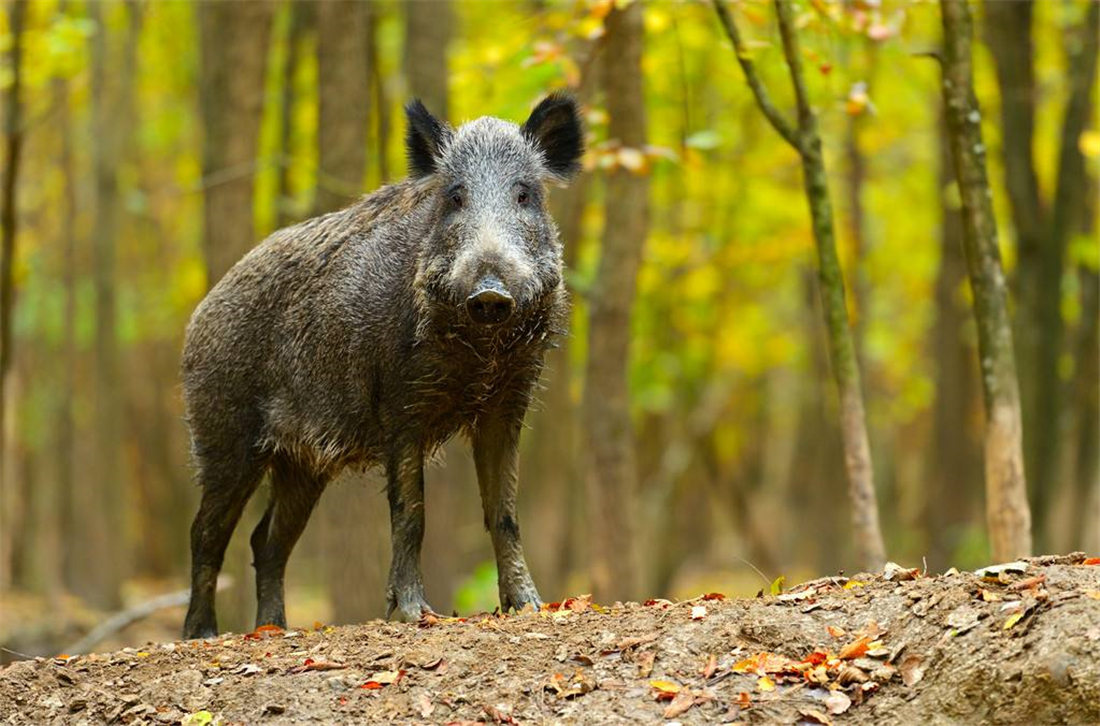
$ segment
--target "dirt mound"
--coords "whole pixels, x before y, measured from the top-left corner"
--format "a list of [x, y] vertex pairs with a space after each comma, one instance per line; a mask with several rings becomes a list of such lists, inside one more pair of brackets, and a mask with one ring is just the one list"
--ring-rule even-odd
[[376, 622], [351, 627], [272, 630], [102, 654], [18, 662], [0, 672], [0, 720], [10, 724], [75, 723], [168, 724], [356, 722], [360, 723], [613, 724], [656, 723], [948, 723], [1095, 722], [1100, 714], [1100, 569], [1082, 555], [1034, 559], [984, 574], [952, 573], [930, 578], [899, 568], [882, 574], [816, 580], [776, 596], [729, 601], [716, 594], [678, 603], [658, 601], [605, 608], [579, 597], [540, 613], [431, 620], [417, 626]]

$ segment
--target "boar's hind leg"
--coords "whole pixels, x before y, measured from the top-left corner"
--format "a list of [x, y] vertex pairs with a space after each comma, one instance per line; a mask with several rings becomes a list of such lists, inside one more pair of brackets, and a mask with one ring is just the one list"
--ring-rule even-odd
[[183, 638], [188, 639], [217, 636], [215, 606], [216, 580], [222, 565], [226, 548], [246, 504], [262, 478], [266, 462], [246, 454], [242, 457], [213, 458], [198, 461], [199, 479], [203, 492], [200, 506], [191, 528], [192, 586], [189, 607], [184, 623]]
[[407, 447], [387, 464], [387, 487], [391, 516], [392, 558], [387, 591], [387, 617], [407, 622], [417, 622], [423, 613], [433, 611], [424, 596], [420, 562], [420, 555], [424, 532], [424, 494], [423, 455], [418, 447]]
[[512, 607], [518, 612], [529, 604], [538, 610], [541, 601], [528, 570], [520, 539], [516, 506], [518, 483], [518, 446], [522, 415], [493, 414], [482, 417], [473, 437], [473, 450], [486, 527], [490, 533], [497, 564], [501, 611], [506, 612]]
[[311, 472], [306, 468], [285, 457], [279, 456], [272, 463], [272, 486], [271, 499], [264, 515], [250, 537], [256, 573], [257, 607], [256, 627], [269, 624], [285, 628], [284, 581], [286, 566], [291, 552], [305, 528], [309, 518], [325, 487], [326, 479]]

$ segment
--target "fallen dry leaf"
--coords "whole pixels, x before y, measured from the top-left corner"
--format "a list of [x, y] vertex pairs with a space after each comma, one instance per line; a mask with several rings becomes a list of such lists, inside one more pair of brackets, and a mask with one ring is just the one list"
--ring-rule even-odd
[[705, 618], [707, 614], [707, 608], [703, 605], [694, 605], [691, 610], [691, 620], [700, 620]]
[[648, 650], [637, 654], [635, 658], [635, 662], [638, 668], [638, 673], [639, 677], [644, 678], [648, 677], [651, 673], [653, 669], [656, 655], [656, 651]]
[[391, 671], [379, 671], [370, 676], [367, 681], [362, 684], [360, 688], [369, 690], [376, 689], [398, 682], [407, 672], [404, 670], [393, 670]]
[[1091, 557], [1086, 559], [1081, 563], [1084, 565], [1100, 565], [1100, 557]]
[[862, 636], [854, 641], [850, 642], [841, 649], [839, 656], [842, 660], [848, 660], [861, 657], [868, 651], [869, 645], [872, 641], [870, 636]]
[[1011, 591], [1032, 590], [1037, 589], [1039, 585], [1046, 581], [1046, 574], [1040, 574], [1035, 576], [1018, 581], [1008, 586], [1007, 589]]
[[696, 701], [694, 694], [687, 690], [683, 690], [675, 694], [675, 695], [664, 710], [663, 715], [664, 719], [672, 719], [682, 714], [695, 705]]
[[851, 700], [849, 696], [842, 691], [832, 691], [824, 700], [825, 705], [829, 713], [833, 715], [837, 715], [845, 713], [851, 705]]
[[837, 681], [840, 685], [845, 686], [854, 683], [865, 683], [869, 678], [866, 672], [859, 668], [848, 664], [843, 664], [838, 671]]
[[905, 568], [893, 562], [887, 562], [884, 568], [884, 578], [888, 581], [893, 581], [898, 582], [916, 579], [919, 574], [919, 568]]
[[426, 693], [421, 693], [417, 699], [417, 707], [421, 716], [426, 719], [430, 717], [435, 708], [429, 697]]
[[707, 601], [722, 601], [726, 599], [726, 597], [724, 594], [717, 592], [713, 592], [702, 595], [702, 600]]
[[710, 654], [701, 672], [703, 679], [709, 679], [714, 674], [717, 668], [717, 656], [714, 654]]
[[776, 686], [774, 681], [769, 677], [765, 675], [760, 677], [758, 680], [757, 685], [758, 690], [765, 692], [770, 692], [775, 690]]
[[347, 664], [325, 661], [315, 661], [311, 658], [307, 658], [302, 665], [296, 666], [289, 669], [288, 673], [292, 674], [296, 674], [309, 671], [324, 671], [348, 668]]
[[798, 711], [805, 719], [826, 726], [832, 726], [832, 721], [823, 713], [814, 709], [806, 708], [799, 708]]
[[839, 627], [828, 625], [827, 628], [827, 633], [834, 638], [839, 638], [843, 637], [847, 634], [845, 630]]
[[922, 679], [924, 673], [922, 665], [923, 661], [923, 657], [915, 654], [911, 654], [903, 658], [899, 666], [899, 670], [904, 684], [909, 687], [912, 687]]
[[654, 696], [658, 701], [665, 700], [671, 700], [683, 689], [680, 685], [674, 682], [663, 680], [651, 680], [649, 683], [650, 687], [655, 691]]
[[510, 708], [501, 703], [496, 706], [486, 704], [481, 707], [483, 712], [496, 723], [501, 724], [517, 724], [517, 722], [510, 712]]

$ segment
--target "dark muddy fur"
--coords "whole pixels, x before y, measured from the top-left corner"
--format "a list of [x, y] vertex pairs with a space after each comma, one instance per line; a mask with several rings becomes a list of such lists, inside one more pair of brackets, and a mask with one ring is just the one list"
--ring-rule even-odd
[[[284, 626], [283, 581], [287, 560], [327, 482], [346, 466], [385, 466], [392, 524], [393, 558], [386, 596], [390, 614], [408, 621], [426, 610], [419, 563], [424, 526], [423, 467], [425, 458], [457, 432], [468, 436], [473, 447], [485, 515], [497, 558], [502, 609], [540, 603], [522, 554], [515, 507], [519, 431], [547, 350], [564, 330], [568, 308], [562, 281], [560, 242], [545, 207], [546, 183], [565, 181], [576, 168], [582, 134], [573, 101], [556, 95], [543, 102], [524, 127], [484, 118], [453, 131], [416, 103], [409, 106], [411, 179], [383, 188], [347, 208], [274, 233], [233, 267], [198, 307], [188, 328], [182, 366], [184, 393], [202, 502], [192, 527], [192, 597], [183, 632], [187, 638], [215, 636], [214, 585], [230, 537], [247, 502], [266, 472], [271, 476], [271, 501], [251, 540], [257, 576], [258, 623]], [[473, 323], [464, 305], [482, 277], [492, 274], [515, 299], [515, 313], [500, 326]]]

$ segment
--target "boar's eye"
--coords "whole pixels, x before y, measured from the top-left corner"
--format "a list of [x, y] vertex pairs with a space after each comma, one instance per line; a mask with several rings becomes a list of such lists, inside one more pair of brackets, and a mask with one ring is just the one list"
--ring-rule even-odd
[[531, 195], [528, 186], [520, 184], [516, 192], [516, 201], [522, 206], [526, 206], [529, 204]]
[[458, 209], [462, 208], [464, 201], [463, 189], [456, 187], [447, 190], [447, 198], [453, 208]]

